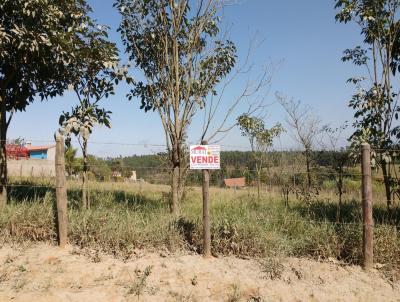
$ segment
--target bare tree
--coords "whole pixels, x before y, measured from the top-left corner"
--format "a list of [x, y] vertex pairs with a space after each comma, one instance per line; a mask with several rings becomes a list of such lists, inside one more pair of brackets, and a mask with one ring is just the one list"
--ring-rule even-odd
[[278, 101], [282, 106], [286, 113], [286, 121], [288, 125], [292, 130], [292, 134], [296, 141], [301, 144], [301, 145], [304, 150], [305, 157], [306, 159], [307, 191], [310, 192], [312, 185], [312, 177], [311, 173], [312, 159], [312, 152], [317, 136], [321, 133], [322, 129], [320, 120], [313, 114], [310, 107], [304, 106], [298, 101], [293, 100], [277, 94]]
[[347, 123], [342, 123], [338, 128], [333, 128], [326, 126], [323, 127], [323, 131], [327, 140], [321, 142], [321, 146], [325, 149], [328, 154], [329, 173], [333, 176], [336, 186], [338, 198], [338, 203], [336, 211], [336, 221], [340, 223], [342, 202], [342, 197], [344, 193], [344, 185], [345, 169], [349, 162], [350, 156], [348, 150], [343, 148], [338, 148], [341, 139], [344, 131], [347, 127]]

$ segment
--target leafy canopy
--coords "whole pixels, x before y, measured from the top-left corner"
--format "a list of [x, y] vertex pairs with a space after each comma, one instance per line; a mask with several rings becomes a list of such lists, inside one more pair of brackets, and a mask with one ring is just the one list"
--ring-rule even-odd
[[69, 89], [73, 90], [79, 100], [79, 104], [69, 112], [65, 112], [60, 116], [59, 123], [61, 127], [60, 133], [68, 137], [73, 134], [87, 141], [95, 125], [104, 125], [109, 128], [111, 127], [110, 120], [110, 116], [111, 112], [100, 107], [99, 102], [103, 99], [115, 94], [115, 87], [121, 80], [132, 81], [126, 75], [128, 70], [128, 66], [119, 66], [118, 51], [114, 43], [108, 41], [107, 27], [103, 26], [99, 26], [89, 34], [87, 38], [87, 43], [79, 51], [80, 60], [75, 64], [74, 69], [73, 80], [69, 86]]
[[213, 40], [213, 45], [209, 45], [219, 32], [218, 26], [219, 20], [216, 14], [216, 8], [212, 3], [218, 1], [205, 1], [205, 9], [199, 8], [193, 14], [188, 0], [140, 0], [136, 1], [122, 0], [117, 0], [115, 4], [122, 16], [122, 21], [119, 28], [126, 51], [130, 59], [143, 71], [144, 81], [137, 81], [128, 98], [139, 97], [141, 101], [141, 108], [146, 111], [160, 109], [167, 111], [171, 109], [181, 109], [180, 117], [184, 122], [188, 121], [198, 107], [203, 108], [206, 96], [211, 92], [215, 94], [215, 87], [231, 70], [235, 63], [236, 57], [236, 48], [233, 42], [229, 41]]
[[354, 125], [355, 131], [351, 138], [353, 147], [363, 142], [369, 142], [374, 148], [389, 148], [394, 142], [394, 138], [400, 138], [399, 127], [395, 125], [400, 109], [398, 105], [398, 92], [393, 86], [395, 76], [400, 69], [400, 25], [399, 18], [400, 0], [338, 0], [335, 7], [339, 10], [335, 18], [340, 22], [355, 22], [361, 29], [361, 33], [364, 38], [364, 47], [357, 46], [353, 49], [346, 49], [342, 60], [351, 62], [366, 69], [366, 76], [349, 78], [348, 82], [356, 85], [357, 92], [351, 98], [349, 106], [355, 110], [355, 120]]
[[283, 127], [279, 123], [269, 129], [265, 127], [264, 121], [261, 118], [248, 115], [249, 114], [244, 114], [239, 116], [237, 120], [243, 136], [245, 136], [249, 139], [251, 147], [253, 151], [264, 152], [269, 148], [272, 147], [273, 139], [277, 137], [284, 131]]
[[42, 99], [62, 94], [73, 77], [74, 69], [78, 61], [83, 60], [80, 56], [82, 49], [87, 47], [87, 38], [96, 31], [97, 25], [88, 15], [91, 10], [84, 0], [3, 0], [0, 4], [0, 80], [1, 98], [6, 100], [6, 111], [24, 110], [37, 95]]

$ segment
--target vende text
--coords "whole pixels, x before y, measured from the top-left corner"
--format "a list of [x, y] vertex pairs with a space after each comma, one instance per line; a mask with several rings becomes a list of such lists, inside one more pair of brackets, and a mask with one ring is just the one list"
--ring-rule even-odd
[[209, 164], [213, 163], [217, 164], [219, 163], [219, 159], [218, 156], [191, 156], [191, 162], [195, 164], [195, 163], [200, 164], [204, 163], [207, 164], [207, 163]]

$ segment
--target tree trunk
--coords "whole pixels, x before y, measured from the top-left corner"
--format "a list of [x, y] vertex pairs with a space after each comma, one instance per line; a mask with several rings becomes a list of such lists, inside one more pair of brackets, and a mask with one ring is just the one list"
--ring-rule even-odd
[[337, 184], [338, 194], [339, 198], [336, 213], [336, 222], [338, 223], [340, 222], [341, 210], [342, 201], [343, 189], [343, 169], [341, 166], [339, 169], [339, 172]]
[[382, 171], [384, 180], [385, 192], [386, 197], [387, 209], [389, 216], [391, 217], [392, 200], [391, 191], [391, 185], [390, 181], [391, 181], [390, 169], [388, 169], [388, 163], [387, 165], [386, 161], [382, 160], [381, 163], [382, 167]]
[[308, 150], [306, 150], [306, 161], [307, 177], [307, 186], [308, 192], [310, 191], [311, 187], [311, 169], [310, 151]]
[[7, 165], [6, 142], [7, 127], [6, 114], [6, 106], [5, 99], [0, 97], [1, 106], [0, 121], [0, 208], [2, 208], [6, 205], [7, 201]]
[[180, 170], [179, 164], [174, 164], [173, 170], [172, 173], [172, 182], [171, 189], [172, 193], [171, 208], [171, 213], [175, 215], [175, 216], [179, 216], [179, 201], [180, 189], [179, 181], [180, 173], [179, 168]]
[[180, 209], [179, 205], [183, 194], [183, 185], [182, 164], [180, 151], [180, 147], [177, 143], [172, 145], [172, 152], [171, 156], [172, 170], [171, 195], [172, 195], [170, 207], [172, 214], [177, 217], [180, 215]]
[[257, 201], [260, 202], [260, 194], [261, 178], [260, 180], [261, 176], [261, 171], [257, 170]]
[[88, 193], [88, 169], [87, 150], [87, 140], [84, 139], [83, 142], [83, 173], [82, 192], [82, 201], [84, 209], [89, 209], [90, 207], [90, 205]]

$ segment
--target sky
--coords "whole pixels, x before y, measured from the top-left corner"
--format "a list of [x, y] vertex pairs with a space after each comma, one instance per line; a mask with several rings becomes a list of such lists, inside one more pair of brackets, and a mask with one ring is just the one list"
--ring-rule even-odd
[[[256, 79], [261, 66], [268, 66], [273, 72], [270, 87], [262, 93], [266, 103], [265, 123], [269, 128], [279, 121], [286, 128], [284, 111], [276, 101], [276, 93], [295, 99], [310, 107], [312, 111], [323, 123], [335, 127], [346, 121], [352, 121], [353, 111], [346, 106], [355, 88], [345, 82], [349, 77], [362, 74], [362, 71], [348, 63], [340, 62], [343, 50], [359, 45], [362, 41], [359, 28], [351, 24], [340, 24], [335, 21], [334, 0], [308, 0], [304, 1], [290, 0], [239, 0], [234, 4], [227, 6], [221, 11], [222, 29], [229, 29], [229, 38], [237, 45], [239, 65], [243, 61], [252, 40], [262, 41], [252, 53], [250, 60], [255, 69], [245, 78], [239, 78], [229, 87], [223, 97], [223, 105], [220, 110], [220, 117], [229, 105], [241, 92], [247, 79]], [[128, 101], [126, 97], [129, 88], [125, 85], [118, 85], [116, 95], [103, 101], [104, 108], [112, 111], [112, 128], [95, 128], [89, 143], [89, 152], [102, 157], [108, 157], [155, 153], [164, 150], [165, 139], [159, 117], [154, 113], [145, 113], [139, 108], [141, 103], [137, 100]], [[41, 102], [39, 100], [28, 106], [26, 112], [16, 113], [12, 121], [8, 134], [9, 138], [24, 138], [36, 145], [47, 144], [53, 140], [53, 136], [58, 127], [58, 119], [62, 111], [67, 111], [77, 104], [77, 98], [67, 92], [64, 96]], [[121, 18], [116, 9], [112, 8], [113, 1], [105, 0], [88, 0], [93, 9], [93, 16], [101, 24], [110, 25], [110, 39], [116, 43], [124, 60], [123, 49], [117, 29]], [[249, 148], [249, 144], [245, 137], [241, 136], [239, 129], [235, 128], [220, 142], [223, 150], [245, 150]], [[298, 148], [298, 145], [292, 136], [290, 129], [273, 145], [278, 149]], [[197, 143], [201, 129], [201, 116], [194, 120], [189, 131], [189, 143]], [[236, 117], [247, 110], [247, 105], [243, 104], [237, 107], [229, 122], [233, 122]], [[346, 136], [353, 130], [349, 128], [341, 140], [340, 144], [346, 144]]]

